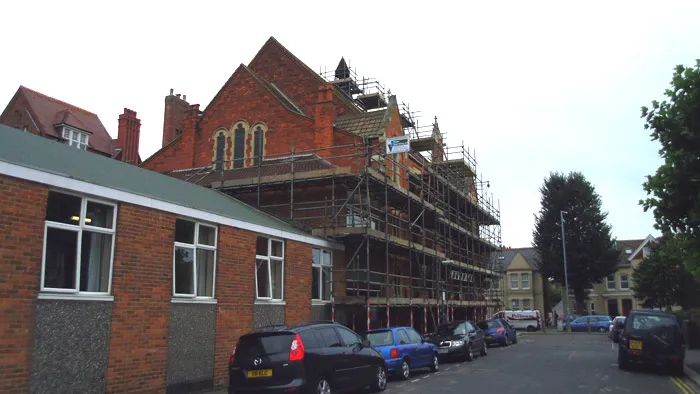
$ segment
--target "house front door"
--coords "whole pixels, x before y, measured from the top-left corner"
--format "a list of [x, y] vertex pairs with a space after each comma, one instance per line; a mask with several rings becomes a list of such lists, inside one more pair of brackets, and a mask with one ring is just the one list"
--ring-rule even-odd
[[608, 299], [607, 302], [607, 309], [608, 315], [614, 318], [615, 316], [619, 316], [618, 302], [617, 299]]
[[623, 315], [627, 317], [632, 309], [632, 300], [630, 299], [623, 299], [622, 301], [622, 305]]

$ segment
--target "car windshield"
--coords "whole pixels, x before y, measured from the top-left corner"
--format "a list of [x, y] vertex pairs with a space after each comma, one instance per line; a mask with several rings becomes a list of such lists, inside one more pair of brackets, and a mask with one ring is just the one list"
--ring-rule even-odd
[[675, 318], [669, 316], [655, 315], [644, 315], [641, 314], [637, 315], [632, 315], [627, 318], [625, 324], [626, 331], [630, 333], [640, 333], [663, 327], [677, 327], [677, 322]]
[[366, 339], [370, 342], [371, 346], [375, 347], [380, 346], [386, 346], [394, 344], [394, 340], [392, 331], [382, 331], [378, 332], [371, 332], [366, 335]]
[[462, 322], [463, 323], [454, 323], [441, 325], [438, 327], [437, 334], [440, 335], [462, 335], [466, 334], [466, 324]]
[[484, 330], [501, 328], [501, 326], [498, 321], [494, 320], [489, 320], [491, 321], [482, 321], [478, 323], [477, 324], [480, 329]]

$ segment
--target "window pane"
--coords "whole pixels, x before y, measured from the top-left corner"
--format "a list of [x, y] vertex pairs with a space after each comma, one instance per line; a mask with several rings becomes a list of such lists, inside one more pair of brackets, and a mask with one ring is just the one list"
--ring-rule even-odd
[[178, 242], [190, 244], [194, 244], [195, 223], [187, 220], [178, 219], [176, 220], [175, 237], [175, 241]]
[[272, 240], [271, 243], [271, 254], [269, 255], [276, 257], [283, 257], [283, 243], [280, 241]]
[[399, 344], [401, 345], [410, 344], [410, 340], [408, 337], [408, 336], [404, 330], [398, 330], [398, 334]]
[[315, 248], [313, 249], [312, 250], [312, 264], [316, 265], [320, 264], [320, 250]]
[[189, 248], [175, 247], [175, 292], [178, 294], [194, 294], [194, 263], [193, 259], [194, 253], [194, 249]]
[[80, 142], [84, 144], [86, 144], [87, 140], [87, 135], [85, 134], [80, 134]]
[[78, 232], [48, 228], [46, 238], [46, 245], [45, 274], [44, 287], [54, 288], [71, 289], [76, 288], [75, 283], [75, 278], [77, 263], [77, 254]]
[[216, 242], [216, 228], [204, 225], [200, 225], [199, 230], [198, 243], [201, 244], [211, 246], [215, 246]]
[[80, 291], [97, 292], [107, 292], [108, 290], [110, 265], [112, 248], [112, 239], [113, 235], [84, 231], [82, 235], [80, 285]]
[[268, 238], [262, 237], [258, 237], [256, 241], [256, 254], [262, 256], [267, 256], [268, 254]]
[[269, 280], [268, 261], [266, 260], [256, 259], [256, 275], [257, 293], [257, 297], [270, 298]]
[[421, 337], [414, 329], [408, 328], [406, 331], [412, 343], [422, 343], [422, 339]]
[[312, 299], [320, 299], [320, 267], [312, 267]]
[[326, 251], [323, 251], [322, 256], [322, 264], [325, 265], [331, 265], [331, 253]]
[[325, 344], [326, 347], [343, 347], [338, 336], [335, 329], [329, 327], [327, 328], [322, 328], [317, 330], [316, 333], [319, 334], [320, 338]]
[[77, 225], [79, 224], [79, 218], [81, 211], [81, 204], [82, 198], [53, 191], [49, 191], [47, 205], [46, 220], [63, 223]]
[[336, 330], [339, 334], [343, 342], [346, 347], [351, 347], [357, 344], [361, 343], [362, 339], [359, 336], [345, 328], [336, 328]]
[[99, 227], [112, 229], [113, 227], [114, 207], [94, 202], [88, 201], [87, 206], [87, 210], [85, 222], [87, 225]]
[[322, 284], [323, 288], [322, 289], [323, 299], [326, 300], [330, 300], [331, 280], [331, 271], [330, 267], [323, 267], [322, 270]]
[[277, 261], [271, 260], [270, 263], [271, 269], [272, 291], [272, 297], [275, 299], [282, 299], [283, 281], [282, 269], [283, 265], [282, 261]]
[[213, 295], [214, 267], [214, 250], [197, 249], [197, 296], [212, 297]]

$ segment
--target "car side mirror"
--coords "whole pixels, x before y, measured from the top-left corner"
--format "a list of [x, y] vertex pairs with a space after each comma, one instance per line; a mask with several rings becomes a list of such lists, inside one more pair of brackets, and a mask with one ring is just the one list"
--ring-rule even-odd
[[363, 339], [361, 343], [362, 347], [365, 348], [371, 347], [371, 345], [369, 341], [370, 340], [364, 339]]

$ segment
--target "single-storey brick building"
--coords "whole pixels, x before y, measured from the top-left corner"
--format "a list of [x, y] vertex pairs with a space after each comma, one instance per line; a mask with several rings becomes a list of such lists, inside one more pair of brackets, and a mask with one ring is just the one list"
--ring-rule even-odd
[[228, 357], [238, 337], [256, 325], [274, 321], [298, 322], [311, 319], [312, 256], [342, 259], [342, 246], [307, 233], [216, 191], [55, 142], [0, 124], [0, 374], [0, 393], [26, 393], [178, 392], [226, 386]]

